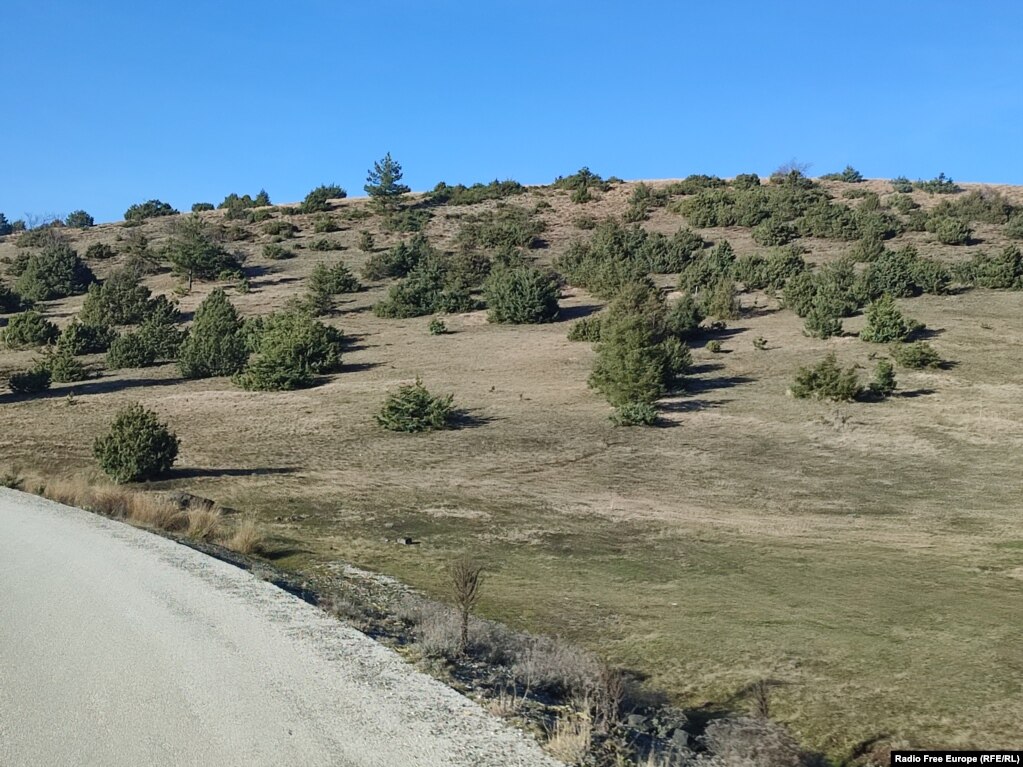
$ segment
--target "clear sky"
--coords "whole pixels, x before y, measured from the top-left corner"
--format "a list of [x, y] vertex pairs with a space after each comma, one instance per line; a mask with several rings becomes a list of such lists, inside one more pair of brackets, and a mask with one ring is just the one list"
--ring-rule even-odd
[[1023, 184], [1023, 3], [1013, 0], [978, 2], [935, 0], [755, 0], [603, 2], [599, 0], [291, 0], [130, 2], [118, 0], [3, 0], [0, 45], [0, 209], [11, 219], [86, 209], [99, 220], [119, 220], [129, 204], [156, 197], [184, 210], [197, 201], [219, 202], [229, 192], [254, 194], [264, 186], [275, 202], [297, 201], [319, 183], [336, 183], [361, 196], [367, 168], [388, 150], [401, 162], [412, 189], [506, 178], [542, 184], [587, 165], [600, 174], [632, 179], [770, 171], [792, 158], [810, 164], [812, 176], [839, 170], [849, 162], [868, 177], [934, 177], [940, 170], [957, 180]]

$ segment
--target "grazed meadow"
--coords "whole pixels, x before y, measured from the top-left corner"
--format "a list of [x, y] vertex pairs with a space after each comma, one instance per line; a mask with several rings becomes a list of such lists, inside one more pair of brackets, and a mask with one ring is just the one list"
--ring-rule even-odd
[[[866, 740], [892, 738], [922, 745], [1023, 747], [1023, 639], [1023, 523], [1020, 519], [1020, 450], [1023, 445], [1023, 292], [976, 289], [898, 300], [906, 314], [925, 322], [946, 369], [899, 370], [897, 395], [882, 402], [822, 403], [788, 396], [795, 371], [833, 351], [841, 362], [870, 369], [886, 348], [856, 339], [862, 315], [845, 321], [846, 335], [822, 340], [805, 336], [801, 319], [765, 291], [742, 293], [742, 317], [693, 344], [695, 365], [683, 391], [664, 400], [656, 428], [615, 428], [606, 401], [586, 385], [595, 358], [592, 344], [566, 340], [569, 324], [605, 306], [581, 288], [564, 287], [559, 321], [537, 325], [490, 325], [483, 310], [445, 316], [447, 334], [428, 334], [429, 317], [384, 320], [369, 311], [391, 285], [389, 279], [342, 298], [328, 322], [350, 338], [342, 370], [313, 388], [287, 392], [245, 392], [225, 378], [183, 380], [174, 364], [110, 372], [31, 396], [0, 395], [0, 454], [5, 462], [65, 475], [96, 474], [91, 444], [120, 407], [137, 400], [161, 415], [182, 440], [174, 475], [152, 487], [183, 489], [255, 514], [274, 542], [276, 565], [299, 572], [328, 572], [343, 562], [386, 573], [434, 595], [446, 596], [444, 565], [469, 550], [490, 566], [479, 613], [517, 627], [563, 636], [634, 672], [682, 706], [744, 706], [737, 693], [760, 678], [773, 680], [772, 712], [808, 745], [841, 759]], [[365, 199], [345, 199], [330, 212], [341, 231], [317, 235], [311, 215], [295, 215], [294, 259], [268, 261], [260, 254], [267, 235], [228, 244], [246, 255], [247, 293], [233, 282], [199, 283], [179, 300], [186, 317], [217, 284], [246, 317], [277, 310], [301, 290], [315, 263], [340, 257], [357, 272], [368, 257], [356, 243], [369, 230], [379, 251], [407, 238], [351, 211], [368, 209]], [[573, 242], [591, 236], [580, 217], [620, 216], [637, 184], [624, 182], [579, 205], [566, 190], [536, 187], [503, 203], [436, 207], [424, 230], [438, 248], [453, 250], [461, 216], [503, 204], [535, 209], [548, 226], [532, 256], [548, 264]], [[412, 435], [383, 431], [373, 419], [385, 395], [418, 376], [434, 392], [450, 393], [466, 415], [460, 428]], [[924, 255], [951, 262], [1007, 244], [1000, 226], [976, 224], [973, 245], [943, 246], [928, 232], [901, 233], [888, 247], [913, 242]], [[120, 223], [66, 231], [79, 254], [96, 241], [114, 245], [129, 232]], [[763, 250], [742, 227], [698, 229], [708, 241], [729, 240], [739, 255]], [[802, 237], [808, 262], [827, 263], [849, 251], [851, 243]], [[670, 235], [687, 221], [669, 207], [653, 209], [642, 227]], [[82, 296], [45, 304], [46, 315], [63, 326], [82, 304]], [[0, 374], [26, 368], [38, 355], [31, 351], [2, 351]], [[171, 293], [180, 281], [167, 272], [146, 278], [155, 293]], [[158, 244], [173, 221], [152, 218], [139, 228]], [[326, 254], [307, 247], [326, 235], [342, 247]], [[91, 265], [101, 278], [124, 260], [119, 256]], [[0, 258], [17, 254], [16, 235], [0, 243]], [[927, 209], [942, 198], [917, 190], [912, 197]], [[888, 196], [888, 181], [855, 184]], [[852, 184], [824, 182], [838, 200]], [[997, 188], [1019, 205], [1021, 189]], [[722, 343], [718, 354], [705, 347], [711, 336]], [[222, 210], [200, 214], [219, 222]]]

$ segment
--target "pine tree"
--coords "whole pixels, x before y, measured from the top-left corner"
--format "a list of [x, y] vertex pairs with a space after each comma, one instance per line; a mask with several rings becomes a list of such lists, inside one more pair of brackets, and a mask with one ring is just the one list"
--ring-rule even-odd
[[232, 375], [240, 371], [247, 361], [248, 353], [244, 339], [241, 333], [242, 323], [235, 309], [222, 289], [218, 288], [205, 299], [197, 310], [190, 334], [180, 348], [178, 364], [183, 376], [187, 378], [201, 378]]
[[167, 256], [176, 272], [187, 278], [189, 291], [195, 279], [214, 279], [224, 271], [238, 271], [238, 263], [219, 243], [211, 226], [194, 214], [178, 225], [177, 230], [167, 246]]
[[892, 343], [906, 340], [910, 334], [921, 327], [919, 323], [906, 319], [899, 310], [892, 296], [886, 293], [880, 298], [869, 305], [866, 310], [867, 323], [859, 336], [865, 341], [876, 343]]
[[558, 302], [559, 292], [557, 282], [547, 273], [530, 265], [509, 269], [500, 269], [492, 273], [486, 283], [485, 296], [489, 311], [488, 320], [493, 323], [525, 324], [551, 322], [556, 318], [559, 310]]
[[375, 206], [385, 212], [390, 212], [397, 208], [403, 195], [410, 191], [409, 187], [399, 183], [403, 176], [401, 164], [394, 160], [388, 152], [383, 159], [374, 163], [374, 167], [368, 171], [367, 182], [364, 189], [371, 198]]
[[609, 321], [602, 325], [600, 342], [597, 347], [597, 359], [589, 381], [591, 386], [603, 393], [612, 405], [619, 407], [628, 403], [640, 403], [651, 404], [665, 394], [665, 362], [663, 349], [657, 340], [648, 322], [639, 316], [627, 316]]
[[874, 379], [869, 385], [870, 392], [875, 396], [882, 399], [891, 396], [897, 387], [896, 377], [892, 363], [886, 359], [880, 359], [876, 365]]
[[121, 410], [114, 420], [108, 433], [95, 439], [94, 454], [102, 469], [116, 482], [120, 483], [151, 479], [167, 472], [173, 464], [178, 453], [179, 441], [175, 434], [168, 429], [167, 424], [160, 421], [155, 413], [144, 408], [141, 404], [135, 403]]
[[378, 424], [391, 431], [408, 432], [418, 432], [444, 428], [450, 425], [454, 412], [452, 395], [441, 396], [431, 394], [423, 385], [418, 377], [414, 384], [402, 386], [397, 392], [389, 395], [380, 411], [375, 417]]

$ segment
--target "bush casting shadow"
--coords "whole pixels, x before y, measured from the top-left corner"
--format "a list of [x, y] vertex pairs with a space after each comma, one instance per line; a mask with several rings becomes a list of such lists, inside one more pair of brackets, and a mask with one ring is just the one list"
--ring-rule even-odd
[[0, 395], [0, 404], [42, 399], [50, 399], [71, 396], [75, 397], [116, 392], [134, 388], [141, 388], [165, 386], [172, 386], [182, 383], [185, 379], [176, 378], [172, 379], [142, 379], [104, 380], [89, 382], [78, 382], [53, 388], [33, 394], [15, 394], [10, 392]]
[[602, 306], [593, 304], [574, 306], [560, 308], [556, 320], [558, 322], [567, 322], [587, 317], [601, 310]]
[[229, 477], [251, 477], [294, 474], [298, 470], [293, 467], [261, 467], [248, 469], [242, 468], [213, 468], [183, 467], [181, 468], [173, 468], [160, 477], [162, 481], [170, 481], [182, 479]]

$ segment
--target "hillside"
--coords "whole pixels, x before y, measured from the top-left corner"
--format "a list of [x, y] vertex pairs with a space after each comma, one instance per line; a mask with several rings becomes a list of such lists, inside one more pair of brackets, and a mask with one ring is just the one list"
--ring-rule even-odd
[[[757, 680], [772, 679], [772, 714], [811, 746], [838, 758], [879, 737], [938, 747], [1023, 747], [1023, 648], [1014, 628], [1023, 620], [1023, 531], [1018, 464], [1023, 440], [1023, 291], [983, 287], [994, 268], [953, 269], [936, 291], [896, 298], [904, 314], [925, 324], [923, 337], [946, 363], [934, 368], [895, 367], [899, 387], [885, 401], [819, 402], [789, 396], [796, 372], [832, 353], [867, 381], [890, 347], [860, 340], [865, 306], [842, 318], [842, 333], [815, 339], [776, 289], [748, 289], [737, 279], [739, 315], [689, 335], [693, 364], [680, 388], [658, 400], [656, 427], [614, 427], [609, 402], [586, 384], [595, 360], [594, 344], [567, 340], [573, 322], [596, 316], [609, 303], [570, 278], [563, 281], [558, 320], [541, 324], [490, 324], [485, 308], [444, 314], [447, 333], [429, 334], [430, 315], [396, 320], [372, 312], [396, 281], [363, 277], [366, 262], [415, 236], [394, 226], [414, 226], [463, 270], [503, 257], [501, 243], [522, 243], [525, 261], [561, 267], [575, 243], [589, 243], [611, 217], [669, 237], [688, 226], [707, 244], [684, 257], [687, 270], [726, 240], [737, 258], [773, 252], [767, 227], [696, 225], [746, 215], [743, 188], [697, 179], [572, 185], [570, 181], [465, 205], [431, 194], [410, 196], [396, 225], [364, 199], [333, 200], [326, 212], [300, 213], [297, 205], [253, 208], [228, 221], [224, 209], [198, 213], [241, 260], [244, 279], [197, 280], [189, 293], [165, 265], [143, 279], [153, 292], [177, 299], [186, 325], [212, 288], [222, 287], [243, 317], [268, 315], [304, 293], [315, 265], [342, 259], [367, 288], [338, 296], [334, 310], [319, 318], [349, 339], [340, 370], [294, 391], [246, 391], [226, 377], [185, 380], [174, 363], [109, 371], [101, 354], [84, 357], [95, 376], [32, 395], [0, 394], [0, 457], [7, 464], [68, 476], [98, 474], [92, 444], [122, 406], [137, 400], [167, 420], [182, 442], [174, 474], [151, 487], [184, 489], [252, 514], [275, 543], [275, 564], [288, 570], [330, 574], [347, 561], [444, 597], [446, 562], [467, 549], [490, 565], [480, 613], [516, 627], [557, 635], [597, 651], [684, 707], [748, 706], [738, 693]], [[890, 182], [778, 180], [796, 189], [769, 219], [810, 266], [819, 269], [872, 244], [892, 252], [913, 245], [919, 258], [953, 267], [1013, 247], [1023, 188], [962, 184], [959, 193], [894, 192]], [[125, 266], [140, 233], [155, 260], [185, 215], [58, 230], [81, 256], [96, 242], [111, 246], [112, 257], [86, 261], [101, 280]], [[385, 431], [373, 420], [385, 396], [417, 377], [465, 411], [459, 428], [412, 435]], [[81, 295], [38, 303], [46, 317], [64, 328], [84, 305]], [[41, 351], [0, 349], [0, 379], [31, 366]], [[671, 303], [682, 299], [677, 270], [651, 276]], [[0, 259], [10, 268], [24, 249], [17, 233], [0, 241]], [[943, 244], [939, 236], [949, 220], [971, 229], [965, 244]], [[825, 204], [863, 213], [809, 221]], [[804, 211], [798, 190], [829, 198]], [[293, 257], [267, 259], [265, 246], [278, 244]], [[421, 543], [396, 546], [398, 535]]]

